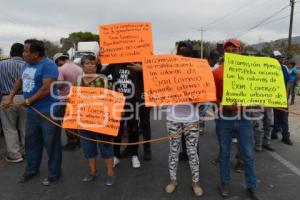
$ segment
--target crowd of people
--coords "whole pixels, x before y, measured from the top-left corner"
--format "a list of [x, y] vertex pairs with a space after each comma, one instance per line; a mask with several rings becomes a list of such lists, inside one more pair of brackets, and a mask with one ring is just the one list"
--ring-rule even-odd
[[[61, 147], [61, 128], [40, 116], [35, 109], [47, 116], [50, 120], [61, 123], [55, 116], [64, 117], [66, 110], [71, 86], [97, 87], [108, 88], [124, 94], [126, 101], [119, 131], [117, 136], [113, 137], [84, 130], [77, 131], [79, 135], [92, 139], [120, 143], [124, 135], [128, 135], [128, 143], [137, 143], [141, 132], [144, 140], [151, 140], [150, 116], [151, 108], [145, 107], [144, 98], [142, 68], [141, 63], [125, 63], [113, 64], [103, 67], [96, 57], [92, 55], [85, 55], [81, 60], [81, 66], [72, 63], [67, 54], [58, 52], [52, 59], [47, 58], [43, 42], [35, 39], [27, 39], [24, 44], [16, 43], [11, 46], [10, 59], [0, 62], [0, 81], [1, 103], [0, 113], [7, 151], [6, 161], [16, 163], [22, 162], [26, 157], [26, 165], [25, 172], [18, 178], [18, 182], [23, 183], [38, 175], [44, 147], [48, 156], [48, 177], [43, 180], [42, 184], [47, 186], [59, 180], [61, 176], [62, 158], [62, 149], [71, 150], [82, 147], [83, 155], [87, 162], [88, 174], [82, 178], [82, 182], [90, 182], [95, 180], [98, 175], [96, 159], [99, 152], [105, 163], [106, 173], [105, 186], [112, 186], [116, 183], [115, 168], [120, 162], [120, 158], [131, 157], [132, 168], [140, 168], [141, 164], [138, 152], [139, 145], [129, 145], [122, 152], [119, 145], [98, 143], [87, 140], [81, 140], [75, 136], [67, 134], [67, 144]], [[230, 150], [232, 141], [235, 137], [238, 143], [237, 162], [237, 168], [244, 172], [248, 196], [253, 199], [259, 199], [256, 193], [257, 179], [256, 180], [254, 152], [260, 152], [264, 149], [271, 151], [276, 151], [272, 145], [272, 139], [277, 139], [280, 131], [282, 135], [282, 142], [287, 145], [293, 145], [290, 135], [288, 120], [288, 109], [278, 109], [266, 108], [254, 114], [262, 116], [256, 120], [250, 120], [246, 117], [234, 118], [238, 112], [246, 110], [238, 105], [226, 106], [221, 105], [223, 95], [224, 65], [221, 58], [212, 71], [215, 80], [217, 101], [219, 108], [216, 112], [216, 130], [219, 146], [219, 156], [214, 162], [219, 164], [220, 180], [220, 195], [227, 198], [230, 194]], [[203, 190], [199, 181], [199, 155], [198, 150], [199, 136], [206, 109], [196, 110], [200, 108], [192, 104], [169, 105], [167, 109], [166, 124], [168, 132], [171, 136], [169, 140], [169, 154], [168, 161], [170, 181], [165, 188], [166, 193], [173, 193], [177, 187], [177, 167], [180, 159], [188, 160], [192, 176], [191, 185], [195, 196], [203, 196]], [[287, 66], [283, 55], [278, 51], [273, 51], [272, 56], [280, 62], [288, 96], [291, 104], [295, 104], [295, 89], [299, 76], [295, 62], [289, 61]], [[230, 39], [223, 43], [224, 52], [237, 54], [241, 54], [240, 40]], [[177, 56], [194, 57], [193, 48], [190, 42], [186, 41], [177, 45]], [[151, 143], [144, 143], [143, 148], [143, 159], [149, 162], [152, 158]]]

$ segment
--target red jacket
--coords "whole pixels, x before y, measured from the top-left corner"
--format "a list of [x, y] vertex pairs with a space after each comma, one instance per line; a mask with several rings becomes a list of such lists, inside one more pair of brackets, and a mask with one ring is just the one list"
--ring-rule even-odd
[[215, 82], [216, 90], [216, 92], [217, 102], [220, 103], [222, 102], [223, 90], [223, 79], [224, 69], [224, 65], [222, 65], [224, 64], [220, 65], [217, 69], [213, 70], [213, 74]]
[[[217, 103], [221, 105], [222, 101], [223, 93], [223, 84], [224, 78], [223, 80], [224, 74], [224, 66], [222, 63], [217, 69], [213, 70], [214, 79], [215, 81], [216, 91]], [[234, 105], [232, 106], [222, 106], [221, 110], [219, 111], [226, 112], [237, 112], [238, 110], [238, 106]], [[242, 107], [241, 107], [242, 109], [244, 108]]]

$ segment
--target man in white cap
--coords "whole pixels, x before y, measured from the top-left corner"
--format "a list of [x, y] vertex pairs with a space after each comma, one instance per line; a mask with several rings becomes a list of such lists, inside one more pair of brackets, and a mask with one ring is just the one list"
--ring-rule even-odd
[[[76, 84], [78, 79], [83, 73], [82, 68], [71, 62], [70, 63], [69, 56], [66, 54], [60, 53], [56, 53], [53, 58], [53, 61], [57, 64], [59, 72], [58, 82], [59, 81], [60, 82], [58, 85], [60, 100], [62, 104], [61, 109], [61, 117], [63, 117], [65, 113], [66, 107], [66, 105], [69, 100], [69, 98], [70, 86]], [[79, 140], [80, 139], [75, 136], [68, 134], [67, 135], [67, 143], [64, 147], [63, 145], [63, 150], [72, 150], [77, 149], [75, 148], [79, 146]]]
[[[274, 129], [273, 127], [271, 138], [274, 139], [278, 139], [277, 133], [280, 132], [281, 132], [282, 136], [282, 140], [281, 141], [285, 144], [289, 145], [293, 145], [293, 143], [290, 138], [289, 126], [288, 121], [288, 108], [283, 108], [279, 110], [278, 109], [274, 109]], [[288, 71], [288, 69], [286, 65], [284, 65], [284, 57], [281, 53], [281, 52], [276, 50], [275, 52], [274, 50], [271, 56], [276, 59], [277, 59], [281, 66], [282, 66], [282, 70], [287, 93], [288, 95], [288, 84], [290, 77]]]

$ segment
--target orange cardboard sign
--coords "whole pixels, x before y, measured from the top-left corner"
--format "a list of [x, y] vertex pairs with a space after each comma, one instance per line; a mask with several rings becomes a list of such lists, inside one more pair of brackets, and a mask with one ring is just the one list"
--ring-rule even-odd
[[66, 110], [62, 127], [68, 129], [79, 129], [86, 130], [113, 136], [117, 136], [120, 124], [121, 117], [124, 109], [125, 99], [122, 93], [120, 93], [103, 88], [73, 86], [71, 89], [69, 104], [68, 102]]
[[159, 56], [150, 56], [145, 58], [143, 62], [143, 74], [146, 106], [157, 106], [175, 104], [192, 103], [214, 101], [216, 100], [216, 90], [213, 75], [207, 60], [191, 58], [173, 55], [163, 55]]
[[143, 58], [146, 56], [152, 55], [153, 53], [152, 30], [151, 23], [132, 22], [134, 23], [123, 23], [104, 25], [100, 26], [99, 30], [100, 34], [100, 55], [101, 63], [108, 64], [116, 63], [137, 62], [142, 62]]

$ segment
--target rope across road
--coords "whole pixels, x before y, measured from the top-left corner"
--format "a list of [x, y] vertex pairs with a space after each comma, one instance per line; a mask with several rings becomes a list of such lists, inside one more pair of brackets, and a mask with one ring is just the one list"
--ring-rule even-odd
[[[191, 129], [198, 126], [197, 121], [195, 124], [194, 122], [191, 126], [185, 127], [187, 128], [182, 129], [176, 133], [175, 134], [171, 134], [167, 136], [154, 139], [137, 142], [130, 143], [122, 142], [121, 143], [113, 142], [102, 140], [97, 140], [86, 137], [83, 136], [78, 133], [73, 131], [69, 129], [65, 129], [66, 132], [70, 134], [74, 135], [82, 139], [89, 141], [100, 143], [110, 144], [115, 145], [126, 146], [143, 144], [150, 143], [159, 142], [163, 141], [168, 140], [171, 138], [178, 136]], [[36, 109], [33, 107], [31, 107], [36, 113], [46, 120], [55, 125], [61, 128], [63, 128], [60, 124], [47, 117], [47, 116], [40, 112]]]
[[[177, 133], [162, 137], [154, 139], [137, 142], [130, 143], [126, 142], [122, 142], [120, 143], [116, 142], [112, 142], [104, 140], [98, 140], [85, 137], [79, 134], [79, 133], [69, 129], [65, 129], [66, 133], [74, 135], [80, 138], [85, 140], [94, 142], [99, 143], [110, 144], [115, 145], [126, 146], [143, 144], [150, 143], [161, 142], [180, 135], [189, 130], [198, 126], [197, 122], [194, 123], [194, 124], [178, 131]], [[34, 107], [30, 106], [31, 109], [38, 114], [38, 115], [54, 125], [59, 127], [62, 128], [61, 124], [58, 123], [54, 121], [36, 109]], [[286, 109], [278, 108], [273, 108], [275, 109], [290, 113], [291, 114], [298, 116], [300, 116], [300, 113], [294, 112], [295, 111], [290, 111]], [[19, 105], [17, 104], [12, 104], [15, 105]]]

